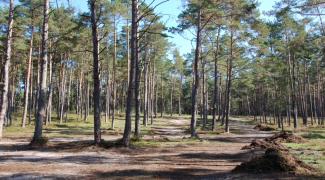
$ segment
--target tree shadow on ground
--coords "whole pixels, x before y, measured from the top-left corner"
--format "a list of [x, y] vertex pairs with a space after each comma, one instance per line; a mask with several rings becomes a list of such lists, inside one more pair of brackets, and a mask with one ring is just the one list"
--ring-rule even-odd
[[25, 173], [18, 173], [9, 175], [1, 176], [0, 179], [56, 179], [60, 180], [71, 179], [169, 179], [173, 180], [186, 179], [213, 179], [217, 180], [232, 179], [255, 180], [266, 179], [279, 179], [302, 180], [306, 179], [311, 180], [319, 180], [324, 178], [319, 176], [307, 175], [296, 175], [285, 173], [254, 174], [241, 174], [226, 172], [219, 172], [206, 169], [190, 168], [188, 169], [177, 169], [154, 171], [150, 171], [138, 169], [123, 170], [113, 171], [115, 172], [109, 171], [106, 172], [100, 171], [93, 172], [91, 175], [81, 176], [83, 175], [60, 174], [60, 175], [55, 174]]
[[31, 156], [15, 155], [16, 156], [8, 155], [10, 156], [5, 155], [0, 157], [0, 162], [4, 163], [7, 162], [24, 162], [42, 164], [47, 164], [60, 163], [58, 164], [71, 163], [81, 165], [85, 165], [89, 164], [90, 165], [96, 164], [117, 163], [121, 163], [119, 158], [109, 157], [111, 158], [109, 158], [105, 156], [82, 155], [74, 156], [67, 156], [58, 158], [54, 157], [44, 157], [34, 156], [36, 157]]
[[[10, 163], [14, 162], [21, 163], [25, 162], [29, 163], [46, 164], [60, 164], [69, 163], [81, 165], [107, 164], [115, 164], [119, 165], [122, 164], [135, 165], [146, 164], [151, 163], [157, 165], [165, 165], [170, 166], [179, 164], [183, 166], [186, 165], [205, 166], [205, 163], [210, 162], [217, 166], [219, 161], [240, 162], [244, 159], [245, 154], [220, 154], [194, 153], [192, 154], [169, 155], [167, 154], [163, 155], [147, 156], [143, 156], [129, 157], [123, 158], [122, 156], [110, 155], [101, 155], [91, 154], [79, 155], [67, 154], [63, 156], [52, 156], [46, 157], [47, 154], [39, 155], [4, 155], [0, 157], [0, 163]], [[227, 165], [232, 167], [234, 165]], [[225, 164], [221, 166], [226, 166]]]
[[253, 140], [257, 138], [255, 137], [235, 137], [227, 136], [221, 137], [221, 136], [219, 137], [209, 138], [209, 141], [214, 141], [228, 143], [239, 143], [241, 144], [245, 143], [249, 143]]
[[48, 142], [43, 146], [32, 146], [29, 144], [23, 143], [25, 144], [13, 144], [15, 145], [9, 144], [1, 145], [0, 147], [0, 151], [28, 151], [49, 152], [59, 152], [57, 151], [66, 152], [78, 152], [89, 151], [87, 152], [101, 151], [113, 148], [118, 148], [123, 147], [121, 143], [120, 139], [113, 141], [106, 141], [102, 140], [101, 144], [97, 145], [95, 145], [93, 140], [79, 140], [71, 141], [71, 138], [70, 141], [64, 142], [60, 141], [56, 142]]
[[149, 171], [137, 169], [125, 170], [116, 171], [112, 172], [96, 172], [92, 174], [97, 178], [127, 178], [131, 177], [135, 179], [146, 179], [150, 178], [159, 179], [206, 179], [210, 177], [211, 178], [216, 175], [226, 177], [225, 174], [219, 173], [215, 171], [210, 170], [206, 169], [191, 168], [187, 169], [174, 169], [162, 171]]
[[234, 153], [236, 154], [226, 153], [217, 153], [219, 154], [211, 153], [207, 153], [203, 152], [199, 153], [185, 153], [178, 155], [181, 157], [191, 159], [198, 159], [215, 160], [224, 160], [236, 162], [241, 162], [251, 158], [248, 157], [252, 156], [253, 153], [249, 151], [244, 151], [246, 152]]
[[54, 179], [59, 180], [74, 179], [78, 179], [78, 177], [73, 175], [44, 175], [37, 173], [16, 173], [18, 174], [14, 174], [5, 176], [0, 176], [0, 179], [20, 180], [29, 179]]
[[299, 180], [310, 179], [322, 179], [318, 176], [308, 175], [295, 175], [287, 173], [280, 173], [258, 174], [250, 174], [236, 173], [220, 171], [216, 171], [208, 169], [198, 168], [188, 168], [186, 169], [174, 169], [155, 171], [146, 170], [138, 169], [126, 170], [122, 170], [111, 172], [103, 172], [99, 171], [92, 174], [89, 178], [112, 179], [125, 179], [123, 178], [132, 179], [190, 179], [221, 179], [219, 180], [230, 179], [256, 180], [265, 179], [295, 179]]

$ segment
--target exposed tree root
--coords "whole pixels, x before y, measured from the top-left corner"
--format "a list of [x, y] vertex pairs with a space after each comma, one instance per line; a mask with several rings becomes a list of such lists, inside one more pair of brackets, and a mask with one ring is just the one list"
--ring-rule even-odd
[[36, 139], [32, 139], [32, 140], [28, 146], [30, 147], [28, 148], [40, 148], [47, 147], [48, 143], [48, 138], [46, 137], [41, 137], [43, 138]]

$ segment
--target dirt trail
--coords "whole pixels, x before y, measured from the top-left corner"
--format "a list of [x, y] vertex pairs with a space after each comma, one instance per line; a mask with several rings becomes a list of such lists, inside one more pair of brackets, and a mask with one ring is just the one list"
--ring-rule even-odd
[[[14, 151], [13, 145], [17, 146], [26, 144], [26, 142], [0, 142], [0, 177], [14, 179], [35, 179], [39, 178], [60, 179], [96, 179], [102, 178], [105, 179], [150, 179], [154, 178], [161, 179], [234, 179], [244, 176], [241, 174], [231, 174], [230, 171], [237, 165], [252, 158], [255, 154], [250, 151], [245, 150], [241, 150], [241, 147], [248, 144], [253, 138], [261, 138], [272, 135], [269, 133], [264, 133], [254, 130], [253, 126], [239, 121], [231, 121], [231, 130], [234, 134], [205, 134], [201, 136], [202, 140], [197, 142], [184, 144], [184, 143], [177, 144], [156, 148], [130, 149], [118, 148], [114, 148], [102, 151], [96, 150], [92, 152], [84, 151], [68, 152], [64, 151], [36, 150], [22, 150]], [[152, 126], [152, 135], [148, 135], [143, 138], [148, 139], [157, 139], [166, 138], [171, 140], [176, 139], [188, 138], [189, 136], [185, 133], [188, 126], [189, 120], [169, 118], [165, 120], [157, 125]], [[271, 175], [246, 175], [243, 177], [252, 178], [271, 178]], [[52, 141], [74, 141], [77, 139], [52, 139]]]

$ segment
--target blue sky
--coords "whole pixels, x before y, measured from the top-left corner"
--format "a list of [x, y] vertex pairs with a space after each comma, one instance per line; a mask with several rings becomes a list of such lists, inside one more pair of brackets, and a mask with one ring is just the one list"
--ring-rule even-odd
[[[177, 19], [178, 15], [183, 9], [184, 5], [181, 0], [171, 0], [157, 7], [156, 12], [163, 16], [162, 20], [166, 23], [166, 27], [170, 27], [177, 26]], [[192, 37], [192, 33], [190, 32], [186, 32], [182, 35], [176, 34], [171, 35], [170, 42], [172, 42], [180, 51], [183, 55], [190, 52], [193, 47], [192, 40], [191, 42]], [[87, 2], [87, 0], [70, 0], [71, 5], [80, 11], [88, 11]], [[259, 0], [260, 4], [259, 8], [261, 12], [271, 10], [273, 5], [274, 5], [277, 0]], [[156, 0], [156, 4], [162, 1], [163, 0]], [[59, 0], [61, 1], [66, 2], [66, 0]], [[146, 1], [151, 2], [151, 0]]]

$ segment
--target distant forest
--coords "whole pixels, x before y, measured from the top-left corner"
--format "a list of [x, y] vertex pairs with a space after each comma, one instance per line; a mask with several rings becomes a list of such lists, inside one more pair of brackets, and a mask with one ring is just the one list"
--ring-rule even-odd
[[[184, 3], [185, 7], [178, 17], [178, 27], [167, 27], [161, 19], [163, 15], [155, 12], [156, 7], [167, 1], [126, 1], [88, 0], [89, 12], [77, 13], [71, 5], [64, 6], [48, 0], [6, 0], [0, 8], [0, 55], [1, 59], [0, 110], [0, 137], [4, 126], [11, 126], [16, 119], [23, 128], [30, 124], [36, 125], [32, 142], [42, 141], [43, 135], [43, 127], [52, 123], [54, 117], [62, 124], [66, 122], [68, 113], [76, 114], [80, 122], [89, 120], [89, 116], [93, 114], [94, 126], [94, 142], [98, 145], [101, 141], [101, 122], [110, 122], [109, 126], [114, 129], [116, 116], [125, 116], [124, 132], [122, 142], [125, 146], [129, 146], [133, 127], [135, 137], [141, 138], [141, 127], [154, 123], [156, 118], [167, 114], [171, 116], [191, 114], [191, 121], [188, 125], [191, 136], [195, 138], [198, 118], [201, 126], [214, 130], [218, 126], [223, 126], [225, 132], [229, 132], [229, 115], [253, 116], [255, 120], [266, 123], [274, 123], [281, 128], [284, 123], [295, 128], [312, 124], [324, 124], [325, 114], [325, 54], [324, 2], [317, 0], [280, 0], [266, 15], [270, 18], [263, 18], [256, 0], [188, 0]], [[183, 56], [178, 48], [169, 41], [169, 33], [182, 33], [188, 30], [195, 33], [193, 41], [195, 46], [192, 52]]]

